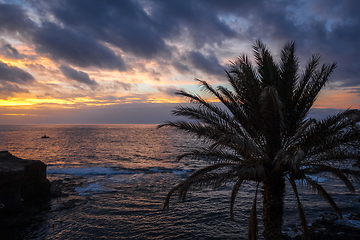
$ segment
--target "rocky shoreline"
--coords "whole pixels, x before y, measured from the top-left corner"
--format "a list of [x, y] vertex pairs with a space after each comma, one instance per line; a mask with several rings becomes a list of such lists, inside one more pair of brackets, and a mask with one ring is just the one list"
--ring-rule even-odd
[[[340, 240], [344, 239], [351, 240], [356, 240], [360, 239], [360, 213], [352, 214], [346, 219], [340, 220], [337, 214], [331, 213], [324, 213], [316, 220], [310, 224], [309, 229], [310, 239]], [[282, 240], [301, 240], [301, 230], [298, 226], [293, 229], [292, 228], [293, 236], [284, 235]], [[348, 224], [352, 222], [355, 224]]]

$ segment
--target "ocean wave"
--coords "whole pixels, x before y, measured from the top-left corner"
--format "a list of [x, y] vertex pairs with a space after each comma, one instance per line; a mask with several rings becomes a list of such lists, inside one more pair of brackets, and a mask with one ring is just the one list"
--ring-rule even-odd
[[345, 218], [341, 219], [339, 219], [335, 222], [338, 224], [351, 227], [355, 228], [360, 229], [360, 221], [357, 219], [351, 219], [351, 216], [354, 214], [347, 214], [343, 216]]
[[70, 168], [63, 168], [51, 169], [47, 170], [47, 173], [50, 174], [66, 174], [79, 176], [94, 175], [106, 175], [121, 174], [121, 173], [125, 174], [128, 172], [126, 171], [124, 172], [118, 171], [114, 169], [109, 167], [104, 167], [99, 166], [95, 167], [90, 167]]
[[323, 183], [329, 180], [329, 179], [323, 176], [310, 175], [306, 175], [313, 180], [318, 182], [319, 183]]
[[157, 167], [145, 169], [119, 169], [112, 167], [107, 167], [97, 166], [95, 167], [91, 167], [69, 168], [57, 168], [49, 169], [47, 170], [47, 174], [63, 174], [79, 176], [96, 175], [120, 175], [122, 174], [127, 175], [131, 175], [141, 173], [149, 174], [156, 173], [171, 173], [176, 175], [180, 175], [185, 174], [193, 170], [189, 169], [170, 169]]
[[192, 171], [191, 169], [176, 169], [160, 168], [156, 167], [154, 168], [150, 168], [149, 170], [150, 172], [159, 173], [172, 173], [176, 175], [180, 175], [185, 174]]
[[75, 191], [79, 193], [79, 195], [84, 196], [95, 194], [105, 193], [110, 192], [114, 192], [113, 190], [109, 190], [103, 187], [101, 183], [97, 182], [93, 182], [95, 183], [91, 183], [84, 186], [77, 187], [76, 186]]

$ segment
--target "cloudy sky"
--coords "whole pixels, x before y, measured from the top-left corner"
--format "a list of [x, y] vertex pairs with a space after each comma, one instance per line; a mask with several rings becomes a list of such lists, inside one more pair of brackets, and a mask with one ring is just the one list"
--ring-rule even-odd
[[173, 95], [176, 88], [194, 92], [199, 91], [194, 79], [199, 78], [215, 85], [226, 84], [224, 69], [241, 53], [252, 55], [252, 45], [256, 39], [262, 40], [277, 58], [286, 41], [295, 41], [300, 62], [303, 67], [313, 53], [321, 53], [323, 62], [338, 62], [338, 67], [331, 77], [331, 81], [316, 102], [313, 114], [323, 116], [341, 109], [360, 107], [360, 1], [354, 0], [203, 0], [125, 0], [118, 1], [94, 0], [14, 0], [10, 1], [0, 0], [0, 124], [49, 123], [160, 123], [170, 119], [170, 109], [185, 100]]

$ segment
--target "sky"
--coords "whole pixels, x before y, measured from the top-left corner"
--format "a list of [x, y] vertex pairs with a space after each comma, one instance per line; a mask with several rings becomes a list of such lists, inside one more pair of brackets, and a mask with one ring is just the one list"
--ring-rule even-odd
[[95, 0], [14, 0], [10, 1], [0, 0], [0, 124], [114, 124], [121, 123], [158, 124], [175, 118], [171, 114], [171, 109], [187, 100], [174, 95], [175, 91], [180, 89], [195, 93], [201, 93], [194, 79], [199, 78], [215, 86], [228, 84], [224, 70], [243, 52], [252, 59], [252, 44], [258, 39], [264, 42], [277, 60], [281, 49], [288, 41], [294, 41], [300, 62], [300, 73], [313, 53], [321, 53], [323, 63], [337, 62], [338, 66], [331, 76], [329, 83], [319, 96], [310, 115], [319, 118], [335, 113], [341, 109], [360, 108], [360, 1], [354, 0], [167, 0], [123, 0], [119, 1]]

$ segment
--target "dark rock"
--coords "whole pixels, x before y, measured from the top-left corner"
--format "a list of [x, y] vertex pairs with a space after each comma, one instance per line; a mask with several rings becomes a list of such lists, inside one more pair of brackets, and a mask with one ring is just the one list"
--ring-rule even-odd
[[349, 218], [347, 219], [354, 220], [360, 220], [360, 213], [356, 213], [358, 214], [350, 214]]
[[81, 196], [73, 196], [63, 201], [62, 201], [54, 203], [51, 208], [51, 212], [54, 212], [61, 211], [74, 208], [81, 205], [85, 205], [90, 200], [86, 198]]
[[46, 177], [46, 165], [42, 162], [38, 160], [27, 160], [16, 157], [7, 151], [0, 151], [0, 213], [12, 213], [36, 205], [42, 204], [49, 199], [50, 193], [50, 183]]
[[[337, 214], [328, 213], [324, 213], [314, 222], [309, 226], [310, 239], [315, 239], [338, 240], [344, 240], [342, 239], [351, 240], [360, 240], [360, 229], [350, 225], [344, 224], [343, 220], [339, 220]], [[301, 234], [294, 237], [284, 235], [283, 240], [301, 240], [302, 238]], [[356, 218], [360, 216], [360, 213], [356, 214], [351, 214], [348, 219], [353, 220], [357, 220], [351, 218]]]
[[310, 233], [311, 239], [319, 239], [336, 240], [340, 240], [344, 239], [351, 240], [356, 240], [360, 239], [360, 229], [349, 226], [338, 224], [335, 224], [331, 225], [319, 226], [321, 227], [317, 226], [311, 226], [309, 230], [310, 230]]
[[71, 178], [59, 179], [51, 181], [51, 187], [50, 191], [52, 199], [53, 198], [58, 198], [65, 197], [71, 195], [78, 195], [78, 194], [75, 189], [83, 184], [86, 180], [84, 177], [78, 176], [76, 176]]
[[339, 218], [337, 214], [331, 213], [325, 213], [321, 215], [321, 220], [318, 221], [318, 223], [325, 225], [331, 225]]

